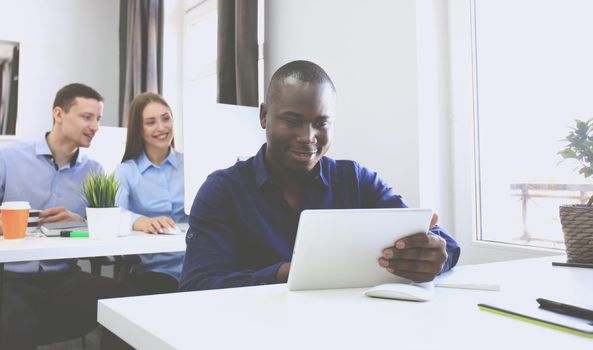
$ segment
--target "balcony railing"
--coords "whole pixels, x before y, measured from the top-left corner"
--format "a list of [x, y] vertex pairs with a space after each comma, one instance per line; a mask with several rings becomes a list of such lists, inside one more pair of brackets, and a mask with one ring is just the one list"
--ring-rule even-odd
[[[521, 236], [516, 238], [516, 240], [522, 241], [529, 245], [540, 245], [538, 242], [545, 243], [541, 245], [562, 248], [563, 248], [563, 240], [561, 231], [556, 237], [547, 237], [537, 232], [533, 232], [528, 228], [529, 214], [528, 209], [529, 203], [534, 201], [534, 198], [549, 199], [567, 199], [566, 204], [585, 204], [593, 193], [593, 183], [517, 183], [509, 185], [513, 196], [520, 196], [522, 211], [522, 231]], [[558, 216], [557, 209], [555, 212], [555, 220]]]

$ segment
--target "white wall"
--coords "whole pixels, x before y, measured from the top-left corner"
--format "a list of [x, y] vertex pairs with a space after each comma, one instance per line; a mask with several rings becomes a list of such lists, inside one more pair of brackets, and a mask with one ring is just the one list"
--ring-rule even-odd
[[162, 95], [171, 107], [174, 118], [174, 128], [176, 148], [182, 151], [183, 141], [182, 86], [182, 62], [183, 28], [184, 0], [165, 0], [164, 5], [163, 42], [163, 88]]
[[21, 42], [17, 135], [18, 139], [30, 139], [39, 137], [52, 126], [51, 108], [55, 94], [60, 87], [72, 82], [82, 82], [95, 88], [106, 98], [103, 125], [117, 125], [119, 53], [118, 43], [119, 21], [119, 0], [53, 0], [49, 1], [27, 0], [0, 0], [0, 40], [8, 40]]
[[338, 92], [338, 107], [334, 141], [329, 156], [339, 159], [353, 159], [376, 171], [401, 194], [410, 206], [420, 205], [419, 178], [419, 140], [417, 98], [416, 6], [414, 0], [376, 0], [372, 1], [336, 0], [300, 0], [296, 1], [266, 1], [266, 34], [265, 39], [266, 83], [274, 71], [284, 63], [297, 59], [311, 60], [321, 65], [332, 77]]
[[420, 205], [432, 209], [439, 214], [439, 224], [447, 229], [452, 233], [457, 233], [453, 215], [452, 170], [454, 166], [450, 143], [452, 138], [449, 87], [449, 48], [446, 1], [438, 0], [416, 0], [416, 23], [418, 100], [417, 98], [419, 131], [419, 179]]

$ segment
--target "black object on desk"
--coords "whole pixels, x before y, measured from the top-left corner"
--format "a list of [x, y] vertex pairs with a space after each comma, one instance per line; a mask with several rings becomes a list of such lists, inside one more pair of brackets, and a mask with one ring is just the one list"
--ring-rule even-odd
[[542, 298], [537, 298], [536, 300], [541, 308], [551, 311], [591, 321], [593, 321], [593, 310], [579, 307], [550, 300]]
[[89, 236], [89, 232], [87, 231], [73, 231], [65, 230], [60, 232], [60, 236], [62, 237], [79, 238], [88, 238]]
[[589, 268], [593, 268], [593, 264], [583, 263], [572, 263], [556, 262], [552, 262], [552, 265], [555, 266], [570, 267]]
[[542, 326], [582, 336], [589, 338], [593, 338], [593, 323], [578, 318], [536, 307], [531, 303], [520, 302], [510, 306], [511, 307], [480, 303], [478, 306], [481, 310]]

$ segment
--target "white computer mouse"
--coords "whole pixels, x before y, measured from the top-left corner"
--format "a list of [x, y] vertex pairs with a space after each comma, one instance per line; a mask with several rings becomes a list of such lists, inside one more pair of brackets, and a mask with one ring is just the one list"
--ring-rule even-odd
[[394, 299], [414, 301], [428, 301], [432, 299], [434, 295], [434, 285], [431, 281], [427, 283], [413, 283], [409, 284], [403, 283], [396, 283], [382, 284], [371, 288], [365, 291], [364, 294], [370, 297]]
[[165, 234], [180, 234], [184, 233], [183, 231], [176, 226], [175, 227], [163, 229], [160, 233]]

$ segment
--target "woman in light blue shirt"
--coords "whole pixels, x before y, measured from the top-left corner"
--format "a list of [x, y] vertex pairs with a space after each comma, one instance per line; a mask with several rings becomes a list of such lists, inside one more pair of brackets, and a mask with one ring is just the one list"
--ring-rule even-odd
[[[126, 145], [122, 163], [116, 168], [116, 176], [120, 183], [120, 189], [117, 200], [118, 205], [129, 210], [132, 214], [132, 229], [156, 234], [175, 227], [176, 223], [187, 222], [188, 216], [184, 213], [183, 156], [174, 149], [172, 112], [167, 102], [159, 95], [152, 93], [145, 93], [135, 97], [130, 104]], [[177, 291], [180, 277], [184, 252], [145, 254], [137, 256], [137, 262], [132, 265], [129, 281], [140, 295], [172, 292]]]

